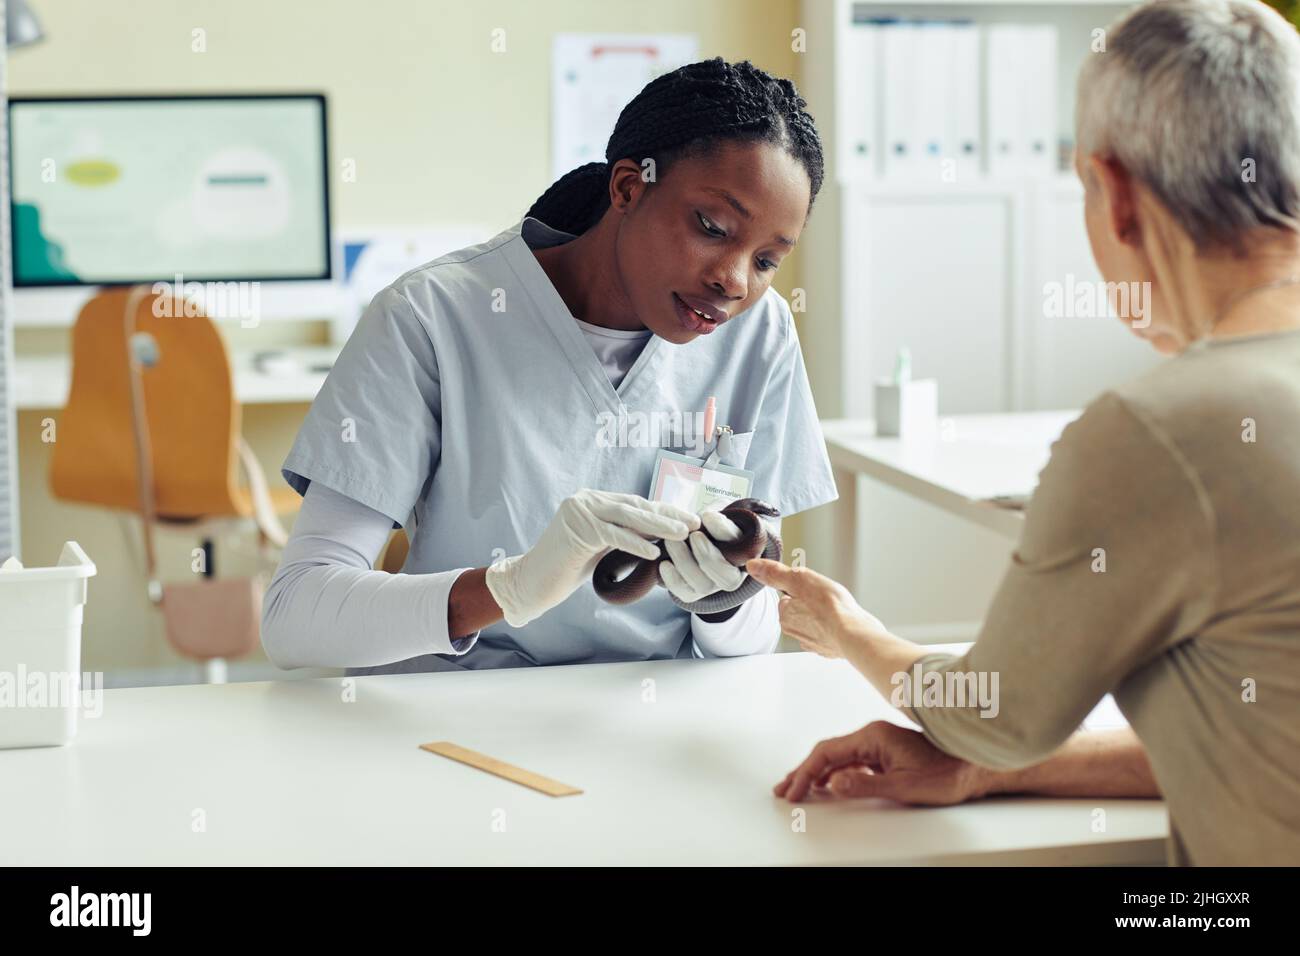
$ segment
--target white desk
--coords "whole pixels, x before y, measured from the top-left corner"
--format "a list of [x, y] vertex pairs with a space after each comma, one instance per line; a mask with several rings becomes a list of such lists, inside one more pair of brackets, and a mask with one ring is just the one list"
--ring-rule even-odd
[[841, 419], [822, 422], [832, 466], [851, 474], [864, 474], [1013, 539], [1018, 538], [1023, 518], [1021, 510], [996, 506], [989, 500], [1002, 495], [1028, 496], [1036, 486], [1038, 475], [1050, 457], [1050, 446], [1080, 413], [1076, 410], [980, 415], [949, 416], [941, 420], [941, 428], [932, 436], [905, 439], [876, 437], [873, 421]]
[[1023, 526], [1023, 510], [995, 505], [990, 499], [1000, 496], [1029, 497], [1036, 485], [1039, 473], [1049, 459], [1051, 445], [1080, 411], [1048, 411], [1042, 412], [950, 416], [942, 418], [937, 432], [924, 437], [876, 437], [872, 420], [836, 419], [821, 422], [840, 497], [813, 530], [829, 542], [828, 561], [820, 569], [861, 594], [865, 585], [860, 576], [858, 475], [864, 475], [990, 530], [1015, 543]]
[[[242, 404], [306, 403], [314, 400], [328, 372], [311, 370], [312, 366], [333, 364], [342, 346], [286, 346], [247, 351], [236, 351], [230, 354], [236, 401]], [[15, 363], [14, 392], [15, 407], [20, 410], [64, 408], [70, 388], [71, 362], [67, 355], [38, 356], [17, 356]], [[260, 351], [284, 351], [298, 367], [283, 373], [265, 373], [254, 367], [253, 356]]]
[[[0, 865], [260, 864], [742, 864], [957, 863], [1127, 864], [1163, 862], [1167, 823], [1162, 801], [1005, 798], [940, 809], [908, 808], [878, 800], [804, 802], [805, 833], [793, 828], [795, 806], [773, 797], [770, 790], [821, 738], [847, 733], [878, 717], [907, 723], [848, 666], [803, 653], [726, 660], [629, 663], [355, 679], [355, 702], [344, 703], [339, 679], [106, 690], [100, 719], [82, 721], [78, 739], [64, 748], [0, 751]], [[449, 740], [585, 789], [582, 795], [554, 799], [419, 749], [434, 740]], [[1106, 809], [1106, 833], [1091, 832], [1096, 807]], [[193, 832], [191, 821], [201, 808], [207, 832]]]

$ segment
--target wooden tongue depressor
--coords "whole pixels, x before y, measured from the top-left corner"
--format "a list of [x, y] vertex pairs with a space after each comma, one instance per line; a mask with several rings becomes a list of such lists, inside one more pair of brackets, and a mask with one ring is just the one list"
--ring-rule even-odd
[[522, 769], [488, 756], [446, 741], [421, 744], [419, 748], [449, 758], [541, 792], [553, 797], [583, 794], [582, 790], [559, 782], [536, 773]]

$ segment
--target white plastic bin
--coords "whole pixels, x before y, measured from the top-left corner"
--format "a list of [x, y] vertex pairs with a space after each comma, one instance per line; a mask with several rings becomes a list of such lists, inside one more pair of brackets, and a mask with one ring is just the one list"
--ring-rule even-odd
[[81, 632], [88, 577], [97, 573], [94, 565], [76, 541], [66, 541], [56, 567], [25, 568], [13, 557], [0, 566], [0, 749], [68, 744], [75, 734], [81, 695]]

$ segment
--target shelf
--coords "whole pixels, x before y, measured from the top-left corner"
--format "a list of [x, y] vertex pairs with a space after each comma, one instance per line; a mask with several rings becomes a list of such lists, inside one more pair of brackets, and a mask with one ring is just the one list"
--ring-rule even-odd
[[1052, 176], [1034, 178], [982, 177], [962, 182], [937, 183], [929, 179], [893, 179], [881, 177], [837, 177], [835, 183], [860, 195], [895, 197], [916, 196], [930, 198], [948, 195], [956, 197], [1002, 194], [1027, 188], [1045, 189], [1056, 192], [1081, 193], [1082, 185], [1073, 173], [1062, 172]]
[[[243, 404], [311, 403], [324, 381], [327, 373], [315, 369], [334, 363], [341, 348], [337, 346], [288, 346], [290, 347], [232, 351], [230, 358], [235, 399]], [[13, 390], [15, 408], [20, 411], [39, 409], [60, 409], [65, 406], [70, 386], [71, 360], [67, 354], [29, 356], [18, 355], [14, 363]], [[257, 352], [285, 352], [296, 366], [282, 371], [260, 371], [253, 358]]]

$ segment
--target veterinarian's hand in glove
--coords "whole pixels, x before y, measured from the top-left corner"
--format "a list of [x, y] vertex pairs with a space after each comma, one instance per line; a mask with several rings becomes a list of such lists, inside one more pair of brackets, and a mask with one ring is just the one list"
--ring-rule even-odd
[[705, 511], [700, 517], [703, 530], [693, 532], [686, 541], [669, 540], [664, 543], [671, 561], [661, 563], [659, 567], [660, 578], [667, 589], [683, 603], [693, 603], [718, 591], [734, 591], [745, 581], [746, 572], [732, 564], [724, 557], [709, 536], [718, 541], [730, 541], [739, 538], [742, 532], [738, 526], [718, 511]]
[[659, 547], [651, 541], [662, 538], [671, 545], [685, 540], [690, 533], [701, 527], [700, 517], [684, 509], [665, 502], [654, 502], [637, 495], [585, 489], [564, 500], [539, 540], [528, 552], [499, 560], [486, 570], [486, 584], [510, 626], [521, 627], [563, 601], [583, 583], [590, 580], [598, 560], [613, 548], [651, 559], [659, 557]]

